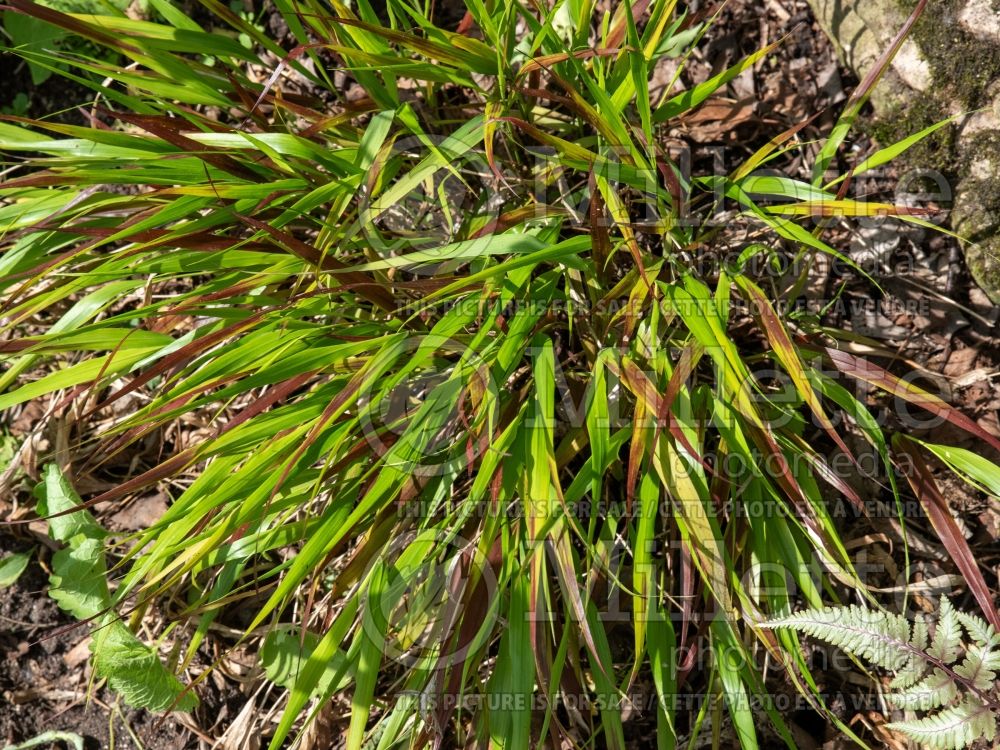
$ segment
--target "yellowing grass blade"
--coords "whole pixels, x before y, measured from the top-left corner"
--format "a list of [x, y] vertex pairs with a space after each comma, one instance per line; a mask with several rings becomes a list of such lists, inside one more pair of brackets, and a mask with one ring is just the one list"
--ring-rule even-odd
[[770, 302], [759, 287], [743, 275], [736, 275], [735, 280], [740, 289], [748, 296], [752, 309], [771, 344], [776, 356], [789, 375], [798, 393], [807, 404], [820, 425], [842, 452], [853, 460], [853, 454], [836, 431], [831, 421], [827, 416], [818, 396], [809, 380], [798, 352], [789, 335]]
[[721, 546], [722, 536], [714, 520], [715, 512], [707, 498], [707, 488], [695, 482], [691, 472], [669, 440], [662, 435], [656, 447], [652, 463], [657, 475], [680, 511], [678, 518], [681, 523], [682, 533], [693, 554], [694, 561], [707, 587], [717, 602], [723, 616], [729, 617], [734, 609], [726, 573], [725, 554]]

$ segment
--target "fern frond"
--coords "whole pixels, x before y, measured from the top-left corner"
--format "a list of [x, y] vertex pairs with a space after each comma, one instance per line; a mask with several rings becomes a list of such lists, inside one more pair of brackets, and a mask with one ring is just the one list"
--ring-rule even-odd
[[898, 686], [895, 680], [890, 684], [890, 688], [898, 691], [886, 695], [886, 700], [898, 709], [925, 711], [949, 704], [959, 695], [956, 685], [949, 675], [939, 668], [935, 668], [928, 676], [913, 686]]
[[977, 645], [969, 647], [961, 664], [955, 667], [955, 672], [979, 690], [989, 690], [994, 684], [996, 680], [996, 672], [988, 666], [995, 663], [997, 654]]
[[918, 615], [914, 621], [911, 639], [911, 644], [920, 651], [925, 651], [928, 647], [930, 639], [928, 624], [927, 619], [922, 615]]
[[957, 658], [961, 644], [961, 629], [957, 613], [947, 598], [941, 598], [941, 611], [930, 648], [927, 650], [930, 656], [946, 664], [950, 664]]
[[988, 624], [985, 620], [978, 616], [962, 612], [956, 612], [957, 617], [975, 642], [989, 646], [996, 645], [1000, 639], [993, 626]]
[[958, 750], [981, 738], [992, 742], [996, 735], [1000, 704], [995, 695], [997, 675], [1000, 670], [1000, 634], [981, 618], [955, 610], [947, 599], [942, 598], [940, 613], [932, 635], [924, 618], [918, 618], [912, 625], [902, 616], [855, 606], [808, 610], [761, 624], [766, 628], [791, 628], [822, 640], [894, 673], [886, 699], [890, 705], [903, 710], [924, 712], [942, 709], [918, 719], [893, 723], [887, 726], [934, 750]]
[[970, 698], [955, 706], [918, 720], [890, 723], [887, 728], [902, 733], [932, 750], [961, 750], [980, 738], [992, 742], [997, 734], [997, 717], [990, 708]]
[[[895, 678], [890, 685], [890, 689], [894, 691], [902, 691], [915, 685], [927, 676], [930, 665], [928, 661], [915, 654], [906, 668], [899, 670]], [[927, 621], [923, 616], [919, 616], [914, 622], [911, 640], [911, 645], [920, 651], [926, 651], [930, 639]]]
[[766, 628], [791, 628], [829, 643], [885, 669], [897, 672], [907, 667], [913, 661], [910, 643], [911, 634], [909, 622], [902, 616], [854, 605], [847, 607], [815, 609], [793, 614], [787, 617], [762, 623]]

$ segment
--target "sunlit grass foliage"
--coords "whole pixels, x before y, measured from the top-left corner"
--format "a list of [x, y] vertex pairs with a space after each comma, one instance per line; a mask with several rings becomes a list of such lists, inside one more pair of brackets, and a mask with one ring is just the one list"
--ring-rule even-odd
[[[816, 257], [845, 258], [824, 239], [824, 226], [879, 214], [927, 225], [921, 210], [850, 198], [850, 180], [834, 172], [841, 144], [895, 46], [853, 96], [806, 179], [769, 172], [800, 149], [802, 123], [719, 174], [666, 149], [663, 133], [775, 50], [769, 46], [699, 84], [651, 96], [650, 73], [667, 59], [681, 72], [714, 18], [689, 14], [674, 0], [620, 4], [603, 14], [592, 0], [544, 3], [468, 0], [460, 31], [440, 27], [417, 0], [275, 2], [295, 42], [283, 46], [218, 0], [201, 0], [201, 25], [166, 0], [149, 0], [150, 19], [65, 14], [21, 0], [8, 5], [108, 49], [112, 56], [23, 54], [94, 88], [87, 127], [5, 117], [0, 132], [7, 172], [1, 192], [3, 352], [0, 409], [55, 394], [76, 425], [67, 474], [90, 476], [148, 436], [176, 429], [160, 462], [84, 499], [88, 507], [168, 487], [172, 500], [161, 521], [108, 547], [111, 590], [93, 625], [162, 607], [172, 623], [170, 669], [197, 694], [204, 674], [190, 667], [220, 611], [249, 608], [245, 639], [260, 639], [269, 676], [290, 690], [270, 747], [286, 745], [335, 692], [351, 703], [347, 747], [463, 746], [469, 740], [514, 750], [573, 737], [585, 745], [626, 748], [625, 697], [640, 682], [655, 691], [655, 743], [668, 749], [706, 729], [705, 712], [678, 706], [682, 693], [722, 699], [739, 743], [755, 748], [764, 720], [793, 748], [785, 718], [766, 700], [763, 659], [807, 694], [818, 690], [794, 634], [757, 628], [761, 618], [834, 601], [849, 591], [876, 606], [842, 541], [828, 498], [863, 504], [827, 456], [852, 454], [843, 436], [848, 425], [881, 463], [890, 514], [903, 491], [890, 466], [902, 466], [922, 502], [938, 502], [921, 446], [900, 435], [892, 445], [861, 394], [875, 388], [1000, 445], [940, 399], [858, 356], [857, 335], [827, 328], [802, 297]], [[951, 466], [979, 484], [997, 481], [992, 465], [951, 450]], [[920, 135], [854, 164], [854, 176], [883, 165]], [[964, 538], [942, 523], [940, 532], [957, 560], [970, 557]], [[985, 584], [973, 563], [969, 587], [995, 618]], [[52, 473], [66, 513], [73, 488]]]

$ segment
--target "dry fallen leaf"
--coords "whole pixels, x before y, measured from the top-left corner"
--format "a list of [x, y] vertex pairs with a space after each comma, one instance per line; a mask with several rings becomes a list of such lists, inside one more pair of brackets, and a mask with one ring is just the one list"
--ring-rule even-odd
[[964, 373], [955, 378], [953, 385], [957, 387], [966, 387], [973, 384], [987, 380], [997, 374], [996, 371], [992, 371], [987, 368], [975, 368]]
[[111, 517], [112, 524], [126, 530], [137, 530], [147, 528], [154, 524], [161, 518], [168, 508], [167, 498], [163, 493], [159, 492], [148, 497], [136, 500]]
[[689, 138], [700, 143], [716, 142], [734, 136], [736, 127], [751, 120], [756, 116], [754, 110], [755, 99], [734, 100], [716, 97], [709, 100], [692, 112], [679, 118], [680, 123]]
[[327, 702], [320, 709], [313, 720], [304, 730], [300, 746], [302, 750], [325, 750], [334, 746], [337, 735], [334, 703]]
[[220, 750], [259, 750], [261, 744], [259, 728], [254, 726], [254, 718], [259, 710], [252, 699], [247, 701], [230, 725], [225, 730], [217, 745]]
[[90, 656], [90, 644], [91, 640], [90, 636], [86, 636], [65, 654], [63, 655], [63, 659], [66, 665], [72, 669], [74, 669], [87, 662]]

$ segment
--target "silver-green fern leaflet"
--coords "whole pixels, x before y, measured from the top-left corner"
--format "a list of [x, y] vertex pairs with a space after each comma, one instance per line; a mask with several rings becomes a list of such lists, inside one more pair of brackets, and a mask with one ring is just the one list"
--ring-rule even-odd
[[921, 616], [912, 622], [902, 616], [859, 606], [833, 607], [803, 611], [786, 617], [761, 623], [764, 628], [790, 628], [827, 642], [895, 674], [885, 699], [896, 708], [923, 713], [924, 717], [888, 724], [890, 728], [933, 750], [959, 750], [980, 739], [992, 742], [997, 736], [997, 720], [1000, 715], [1000, 701], [997, 696], [997, 674], [1000, 669], [1000, 634], [981, 618], [955, 610], [947, 598], [942, 598], [940, 613], [931, 633], [928, 621]]

